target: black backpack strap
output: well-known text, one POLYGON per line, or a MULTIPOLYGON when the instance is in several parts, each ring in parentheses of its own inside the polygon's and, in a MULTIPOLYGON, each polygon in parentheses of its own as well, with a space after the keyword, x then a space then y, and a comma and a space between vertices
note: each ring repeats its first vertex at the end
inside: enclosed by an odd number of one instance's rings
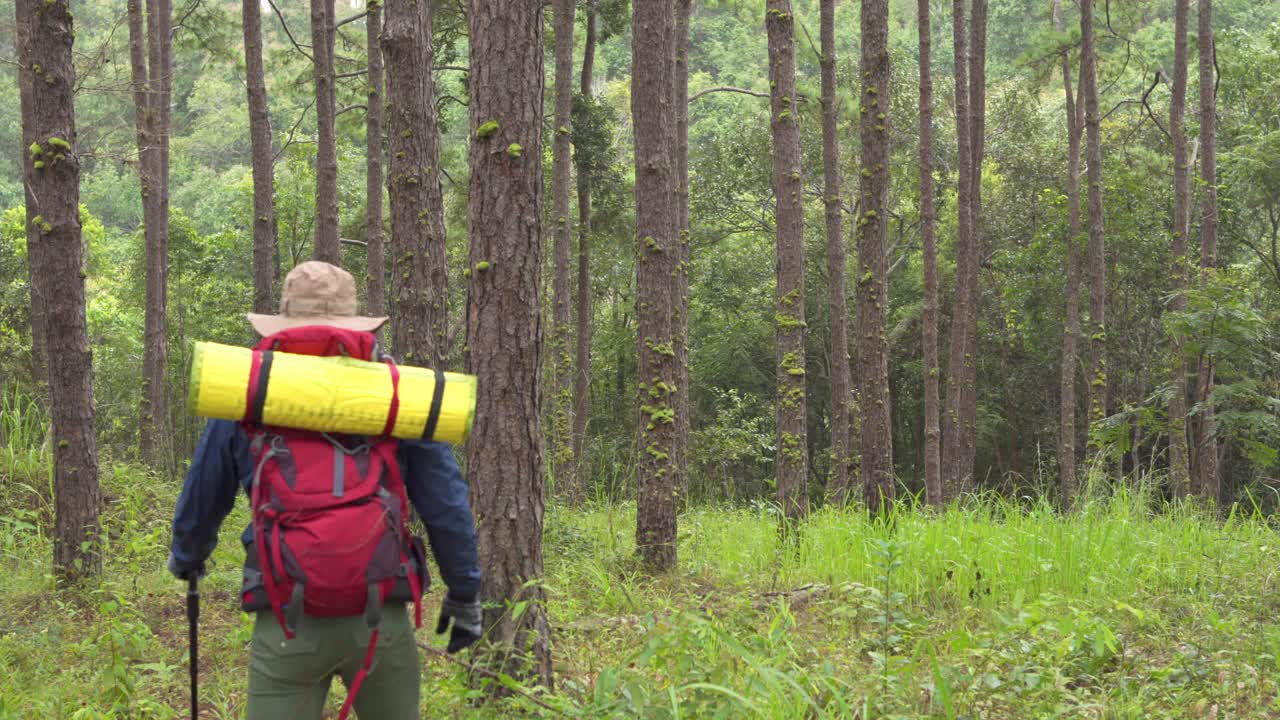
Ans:
POLYGON ((270 350, 263 350, 261 354, 261 360, 256 385, 253 389, 253 395, 250 406, 246 410, 245 424, 253 425, 262 425, 263 416, 274 352, 270 350))
POLYGON ((422 438, 429 441, 434 441, 434 435, 438 424, 443 398, 445 382, 445 373, 437 368, 435 371, 435 381, 432 400, 429 413, 422 438))

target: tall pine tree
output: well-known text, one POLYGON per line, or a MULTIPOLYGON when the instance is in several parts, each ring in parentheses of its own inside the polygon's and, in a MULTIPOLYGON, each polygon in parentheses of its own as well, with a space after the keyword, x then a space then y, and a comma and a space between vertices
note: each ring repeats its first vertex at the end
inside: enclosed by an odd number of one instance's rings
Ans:
POLYGON ((546 686, 552 683, 550 635, 542 588, 544 495, 540 393, 542 340, 541 277, 542 249, 542 163, 543 37, 542 0, 469 0, 471 169, 469 213, 470 242, 467 323, 468 369, 480 379, 475 416, 487 419, 477 425, 468 444, 468 466, 477 517, 479 558, 485 579, 480 596, 485 606, 486 643, 497 655, 495 664, 509 675, 529 675, 546 686), (524 612, 512 612, 513 605, 527 601, 524 612))
POLYGON ((768 0, 765 20, 768 38, 773 142, 773 187, 776 206, 776 300, 775 313, 776 413, 775 472, 778 501, 786 518, 794 523, 807 513, 808 447, 806 425, 807 413, 805 348, 804 207, 800 136, 797 118, 799 110, 795 86, 795 23, 790 0, 768 0))
POLYGON ((36 230, 35 241, 28 244, 32 279, 45 303, 54 499, 53 566, 56 577, 67 585, 96 574, 101 568, 98 519, 101 502, 94 422, 91 355, 86 319, 85 258, 79 207, 80 154, 74 114, 75 69, 73 61, 74 25, 67 0, 17 0, 15 6, 20 82, 31 89, 21 94, 24 140, 29 141, 24 151, 23 178, 27 192, 26 221, 36 230))
POLYGON ((863 0, 861 17, 862 54, 860 67, 862 80, 860 135, 861 145, 861 175, 858 226, 859 248, 858 308, 860 401, 862 406, 861 467, 865 501, 871 512, 878 512, 893 501, 896 489, 893 458, 886 327, 888 270, 886 240, 889 210, 888 201, 890 182, 890 59, 888 43, 888 0, 863 0))

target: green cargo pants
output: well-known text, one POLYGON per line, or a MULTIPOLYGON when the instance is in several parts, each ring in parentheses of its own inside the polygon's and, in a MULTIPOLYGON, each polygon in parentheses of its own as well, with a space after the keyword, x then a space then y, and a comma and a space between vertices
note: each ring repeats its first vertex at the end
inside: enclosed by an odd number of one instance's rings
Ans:
MULTIPOLYGON (((367 651, 370 633, 363 617, 329 618, 303 617, 294 638, 287 641, 282 629, 270 610, 258 613, 253 635, 248 686, 247 720, 321 720, 332 677, 339 676, 348 687, 363 663, 367 651)), ((385 606, 373 670, 366 676, 354 704, 355 714, 362 720, 419 720, 420 661, 408 612, 404 605, 394 603, 385 606)))

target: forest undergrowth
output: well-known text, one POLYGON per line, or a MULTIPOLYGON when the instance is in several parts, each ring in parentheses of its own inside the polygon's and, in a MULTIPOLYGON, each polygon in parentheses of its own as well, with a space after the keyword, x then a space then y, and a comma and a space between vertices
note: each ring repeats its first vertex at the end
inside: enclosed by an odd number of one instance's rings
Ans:
MULTIPOLYGON (((1241 507, 1220 518, 1191 507, 1158 503, 1149 477, 1096 492, 1075 513, 1061 514, 1044 502, 974 497, 938 513, 904 507, 879 520, 856 509, 822 508, 782 540, 773 507, 690 508, 680 516, 680 570, 655 579, 641 574, 633 555, 634 506, 625 503, 549 509, 544 540, 557 676, 556 691, 533 690, 506 676, 511 698, 482 707, 464 664, 447 661, 429 627, 422 629, 424 717, 857 718, 1280 718, 1280 535, 1273 520, 1241 507)), ((123 463, 106 466, 105 573, 95 585, 66 594, 53 591, 48 476, 40 430, 10 398, 0 412, 4 440, 0 466, 0 718, 183 718, 188 688, 184 588, 163 569, 177 484, 123 463)), ((225 525, 203 588, 200 665, 204 717, 237 719, 244 707, 247 650, 253 621, 235 608, 246 506, 243 502, 225 525)), ((429 625, 443 590, 436 588, 423 609, 429 625)), ((337 684, 330 703, 335 710, 342 694, 337 684)))

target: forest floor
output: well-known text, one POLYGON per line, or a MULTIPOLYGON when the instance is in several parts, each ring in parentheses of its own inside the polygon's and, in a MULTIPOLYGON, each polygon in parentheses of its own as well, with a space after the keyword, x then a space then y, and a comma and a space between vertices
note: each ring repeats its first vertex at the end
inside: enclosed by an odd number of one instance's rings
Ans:
MULTIPOLYGON (((905 510, 885 524, 853 511, 819 511, 783 546, 769 508, 691 510, 680 517, 680 570, 656 579, 639 574, 632 556, 633 508, 548 509, 545 545, 557 688, 477 708, 466 669, 435 652, 424 652, 423 717, 864 718, 1280 718, 1280 533, 1268 519, 1238 513, 1221 522, 1181 507, 1152 512, 1144 493, 1123 491, 1064 517, 1043 506, 978 501, 937 514, 905 510)), ((0 718, 183 718, 187 707, 185 588, 163 569, 176 486, 116 465, 102 477, 109 505, 105 576, 94 586, 60 594, 51 591, 48 507, 15 468, 0 456, 0 718)), ((202 717, 238 719, 243 708, 247 651, 253 621, 235 608, 241 553, 237 536, 248 517, 243 502, 223 530, 204 589, 200 631, 202 717)), ((438 649, 442 642, 430 629, 440 590, 427 601, 419 642, 438 649)))

